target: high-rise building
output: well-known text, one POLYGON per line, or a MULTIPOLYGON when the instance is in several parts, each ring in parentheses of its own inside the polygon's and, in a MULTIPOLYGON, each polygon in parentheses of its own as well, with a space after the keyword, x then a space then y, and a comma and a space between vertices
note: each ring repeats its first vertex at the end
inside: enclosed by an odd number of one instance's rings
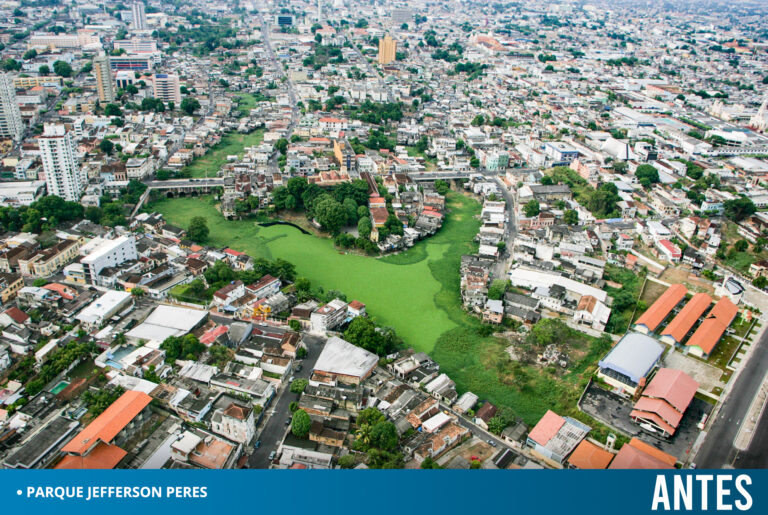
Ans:
POLYGON ((147 30, 147 22, 146 18, 145 7, 142 2, 134 2, 131 7, 132 17, 132 22, 131 27, 135 30, 147 30))
POLYGON ((85 182, 84 177, 78 165, 75 152, 75 143, 72 133, 67 131, 63 125, 55 124, 45 124, 43 134, 38 140, 48 192, 49 195, 56 195, 68 201, 79 201, 85 182))
POLYGON ((94 58, 93 65, 93 73, 96 79, 99 98, 100 102, 113 102, 115 98, 115 91, 114 84, 109 62, 109 58, 105 55, 99 55, 94 58))
POLYGON ((154 97, 158 98, 166 102, 172 101, 178 106, 181 102, 181 97, 179 77, 177 75, 167 74, 156 74, 152 77, 153 91, 154 97))
POLYGON ((396 41, 392 39, 389 35, 379 40, 379 49, 378 60, 379 64, 384 65, 388 64, 392 62, 396 59, 396 41))
POLYGON ((12 78, 8 74, 0 73, 0 137, 11 138, 16 141, 20 140, 23 134, 24 128, 12 78))

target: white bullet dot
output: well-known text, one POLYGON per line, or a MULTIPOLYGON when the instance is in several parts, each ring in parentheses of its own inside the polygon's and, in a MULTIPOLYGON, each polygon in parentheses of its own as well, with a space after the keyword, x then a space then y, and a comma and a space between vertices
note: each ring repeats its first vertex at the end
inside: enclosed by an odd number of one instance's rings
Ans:
POLYGON ((17 495, 22 495, 22 490, 17 490, 17 495))

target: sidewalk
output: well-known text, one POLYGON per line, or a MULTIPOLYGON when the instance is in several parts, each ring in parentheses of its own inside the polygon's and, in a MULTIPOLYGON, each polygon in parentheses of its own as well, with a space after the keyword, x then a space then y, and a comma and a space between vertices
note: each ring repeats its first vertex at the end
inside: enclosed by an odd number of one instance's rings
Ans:
POLYGON ((767 372, 759 389, 752 401, 734 441, 734 447, 739 450, 743 451, 748 449, 753 438, 755 430, 765 408, 768 397, 768 372, 767 372))

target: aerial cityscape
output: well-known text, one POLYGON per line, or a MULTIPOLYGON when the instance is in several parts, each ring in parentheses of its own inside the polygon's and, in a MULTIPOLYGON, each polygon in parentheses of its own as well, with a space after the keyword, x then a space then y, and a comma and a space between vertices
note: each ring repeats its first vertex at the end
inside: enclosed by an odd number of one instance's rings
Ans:
POLYGON ((768 84, 768 5, 763 1, 618 1, 174 0, 0 0, 0 469, 768 469, 768 84))

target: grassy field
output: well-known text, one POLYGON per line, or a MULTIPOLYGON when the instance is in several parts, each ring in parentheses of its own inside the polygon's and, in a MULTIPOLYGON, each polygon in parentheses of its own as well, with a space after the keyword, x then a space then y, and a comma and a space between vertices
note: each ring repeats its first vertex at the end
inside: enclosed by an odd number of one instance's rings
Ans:
POLYGON ((421 351, 430 352, 441 334, 457 326, 457 319, 465 317, 458 302, 459 263, 461 254, 474 251, 473 238, 480 223, 473 217, 479 210, 478 202, 454 193, 448 201, 452 212, 441 231, 434 237, 419 243, 407 252, 379 259, 343 253, 336 249, 331 240, 303 234, 289 226, 258 227, 253 221, 227 221, 220 215, 210 197, 201 199, 192 198, 166 199, 153 204, 152 209, 163 213, 171 223, 187 227, 193 216, 204 216, 208 221, 212 244, 231 247, 257 257, 273 258, 280 257, 295 264, 298 274, 327 290, 334 289, 342 291, 351 299, 358 299, 366 304, 368 310, 380 323, 394 327, 407 344, 421 351), (447 288, 441 279, 449 283, 447 288))
POLYGON ((205 155, 194 160, 191 164, 184 168, 184 173, 189 173, 189 177, 195 178, 206 177, 216 177, 219 170, 226 162, 226 156, 237 154, 242 156, 244 147, 258 145, 263 141, 264 129, 258 129, 248 134, 232 133, 225 135, 219 143, 211 149, 205 155))

